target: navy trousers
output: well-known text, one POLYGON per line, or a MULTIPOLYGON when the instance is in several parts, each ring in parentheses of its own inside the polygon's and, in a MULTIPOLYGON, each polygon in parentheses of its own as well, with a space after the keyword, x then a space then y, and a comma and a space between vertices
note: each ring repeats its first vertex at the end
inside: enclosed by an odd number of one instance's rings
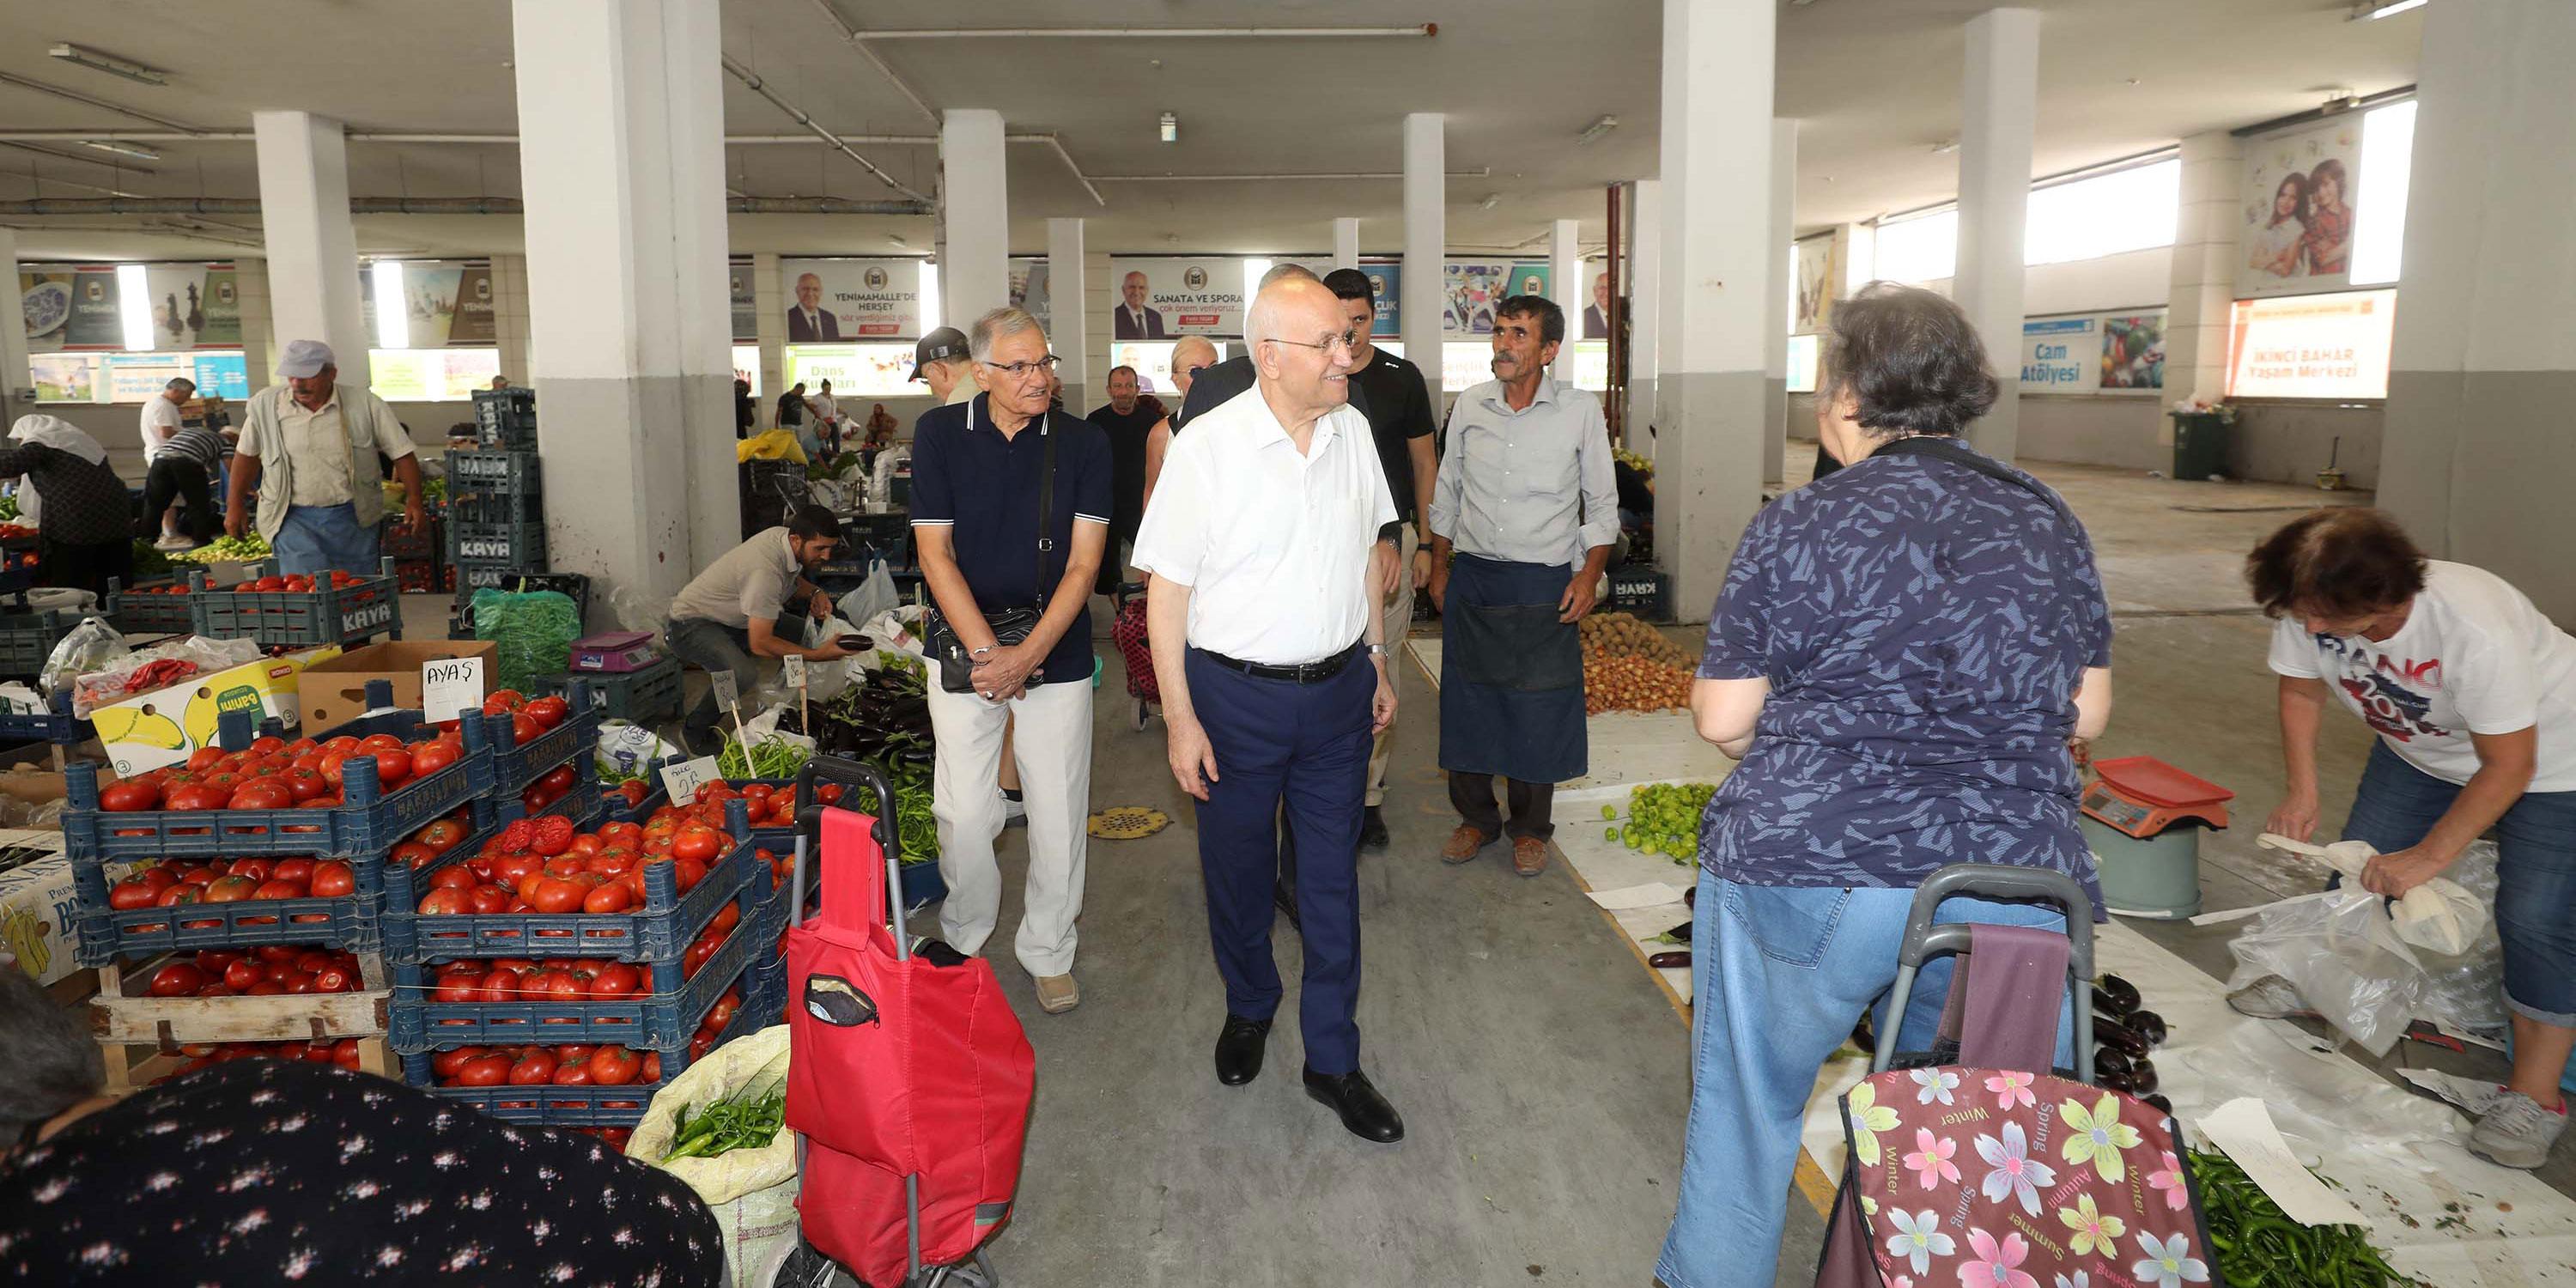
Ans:
POLYGON ((1302 928, 1303 969, 1299 1012, 1308 1068, 1323 1074, 1343 1075, 1358 1068, 1359 1033, 1354 1017, 1361 975, 1355 854, 1372 739, 1371 710, 1376 670, 1365 658, 1355 658, 1330 680, 1306 685, 1246 676, 1192 649, 1185 664, 1190 696, 1212 746, 1219 776, 1196 811, 1212 945, 1231 1013, 1255 1020, 1271 1018, 1284 993, 1270 945, 1279 854, 1279 816, 1283 803, 1297 842, 1296 896, 1302 928))

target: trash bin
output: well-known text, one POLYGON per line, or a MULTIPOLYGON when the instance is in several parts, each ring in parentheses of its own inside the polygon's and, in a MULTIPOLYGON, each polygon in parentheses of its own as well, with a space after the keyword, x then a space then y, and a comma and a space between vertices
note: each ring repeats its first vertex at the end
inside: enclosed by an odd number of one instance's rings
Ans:
POLYGON ((2203 480, 2227 475, 2229 419, 2218 412, 2176 412, 2170 413, 2175 423, 2173 477, 2182 480, 2203 480))

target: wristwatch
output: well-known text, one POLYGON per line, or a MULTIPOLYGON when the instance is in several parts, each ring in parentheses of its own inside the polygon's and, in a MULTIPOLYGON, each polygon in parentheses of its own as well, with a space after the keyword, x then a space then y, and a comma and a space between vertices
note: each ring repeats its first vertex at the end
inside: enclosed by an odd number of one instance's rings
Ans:
POLYGON ((1370 644, 1366 646, 1367 653, 1374 657, 1386 656, 1389 652, 1384 644, 1370 644))

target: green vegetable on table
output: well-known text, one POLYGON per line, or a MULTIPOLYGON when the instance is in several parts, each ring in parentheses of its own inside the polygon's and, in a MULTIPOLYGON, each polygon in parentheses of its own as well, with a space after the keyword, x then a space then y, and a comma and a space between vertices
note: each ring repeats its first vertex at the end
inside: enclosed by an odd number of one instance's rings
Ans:
POLYGON ((2189 1164, 2199 1193, 2219 1274, 2233 1288, 2392 1288, 2417 1282, 2388 1265, 2381 1252, 2368 1241, 2366 1228, 2352 1225, 2306 1226, 2288 1218, 2255 1181, 2222 1152, 2189 1150, 2189 1164))
POLYGON ((733 738, 725 738, 718 753, 718 772, 726 779, 794 777, 810 758, 810 753, 782 739, 758 739, 747 754, 741 742, 733 738))
MULTIPOLYGON (((1628 820, 1624 826, 1605 828, 1605 839, 1624 843, 1630 850, 1667 856, 1677 865, 1696 862, 1700 819, 1716 787, 1709 783, 1640 785, 1631 789, 1628 820)), ((1615 818, 1615 811, 1605 804, 1604 818, 1615 818)))
POLYGON ((714 1102, 693 1118, 686 1103, 674 1113, 675 1129, 672 1149, 659 1160, 665 1163, 684 1157, 713 1157, 736 1149, 765 1147, 772 1143, 783 1125, 784 1093, 782 1089, 756 1099, 735 1098, 714 1102))
MULTIPOLYGON (((896 800, 894 816, 901 862, 906 865, 936 861, 940 852, 932 795, 925 774, 921 782, 915 783, 890 778, 896 800)), ((853 795, 851 807, 863 813, 883 817, 873 789, 861 788, 853 795)))
POLYGON ((255 534, 246 534, 240 537, 222 536, 194 550, 173 553, 169 556, 175 560, 199 563, 232 562, 250 562, 269 559, 275 554, 266 541, 255 534))

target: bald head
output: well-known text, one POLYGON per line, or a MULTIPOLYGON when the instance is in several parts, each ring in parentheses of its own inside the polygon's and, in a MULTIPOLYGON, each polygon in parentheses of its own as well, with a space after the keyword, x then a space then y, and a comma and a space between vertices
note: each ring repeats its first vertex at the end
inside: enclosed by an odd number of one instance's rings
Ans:
POLYGON ((1348 401, 1347 376, 1355 361, 1346 337, 1349 327, 1337 297, 1310 274, 1304 277, 1286 277, 1261 289, 1248 315, 1246 326, 1262 394, 1292 433, 1348 401))
POLYGON ((1262 285, 1246 318, 1246 342, 1256 346, 1264 341, 1283 338, 1307 342, 1345 329, 1337 299, 1311 272, 1279 273, 1274 269, 1275 278, 1262 285))

